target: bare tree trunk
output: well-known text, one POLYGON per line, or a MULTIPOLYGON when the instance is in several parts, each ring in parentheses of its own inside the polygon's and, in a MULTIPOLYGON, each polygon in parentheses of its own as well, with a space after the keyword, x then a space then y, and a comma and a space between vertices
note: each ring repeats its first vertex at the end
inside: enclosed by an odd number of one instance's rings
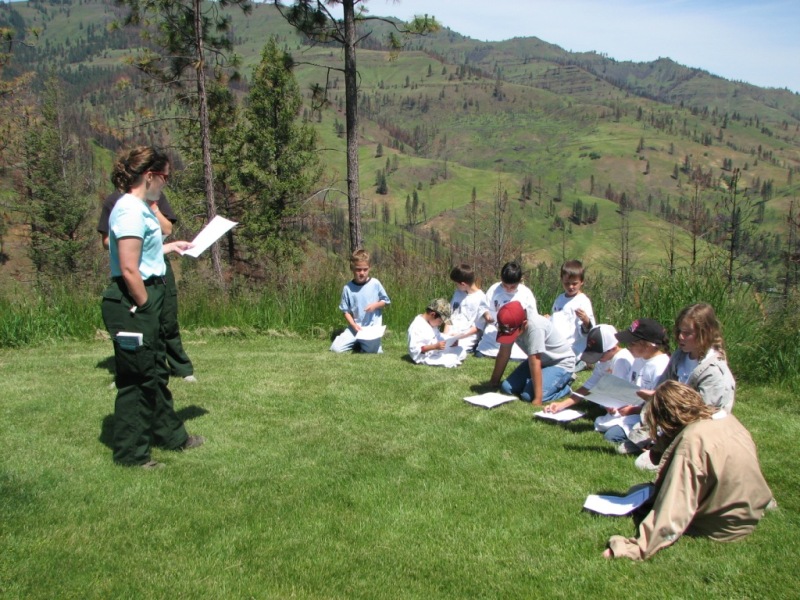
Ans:
POLYGON ((342 0, 345 38, 344 51, 345 66, 344 71, 346 101, 347 170, 350 246, 352 251, 362 247, 363 241, 360 214, 360 196, 358 142, 359 130, 357 102, 358 97, 356 57, 356 30, 354 0, 342 0))
POLYGON ((620 202, 620 280, 623 294, 623 298, 627 298, 630 290, 631 273, 630 238, 630 228, 629 217, 627 207, 623 207, 620 202))
MULTIPOLYGON (((194 0, 194 18, 195 40, 197 52, 197 87, 199 103, 199 116, 206 202, 207 218, 209 223, 217 214, 214 185, 210 138, 210 129, 208 107, 208 101, 206 89, 204 56, 203 47, 203 29, 201 7, 201 0, 194 0)), ((212 267, 219 284, 223 285, 223 277, 220 256, 219 243, 214 243, 211 248, 212 267)))
POLYGON ((793 280, 793 272, 796 272, 796 266, 794 263, 797 224, 795 220, 794 209, 794 199, 790 201, 789 211, 787 220, 788 228, 787 243, 785 255, 785 275, 783 295, 784 303, 788 300, 793 280))

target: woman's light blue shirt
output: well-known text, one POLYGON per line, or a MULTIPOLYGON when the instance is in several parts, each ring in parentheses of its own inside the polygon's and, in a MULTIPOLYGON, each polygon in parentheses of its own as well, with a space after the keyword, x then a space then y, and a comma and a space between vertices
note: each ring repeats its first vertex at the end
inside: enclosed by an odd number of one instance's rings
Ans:
POLYGON ((139 263, 139 271, 143 281, 153 276, 163 276, 167 273, 163 255, 162 236, 160 224, 157 218, 144 201, 131 194, 125 194, 116 203, 109 217, 109 240, 111 277, 120 277, 122 274, 119 261, 118 240, 125 237, 134 237, 142 240, 142 251, 139 263))

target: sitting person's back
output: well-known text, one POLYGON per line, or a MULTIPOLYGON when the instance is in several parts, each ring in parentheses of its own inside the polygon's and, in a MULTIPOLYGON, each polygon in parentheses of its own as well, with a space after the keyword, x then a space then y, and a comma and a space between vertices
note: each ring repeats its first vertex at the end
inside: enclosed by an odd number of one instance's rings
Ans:
POLYGON ((655 499, 651 509, 640 523, 637 537, 613 536, 609 541, 605 557, 623 557, 639 560, 647 559, 659 550, 672 544, 684 533, 706 536, 719 541, 735 540, 751 533, 772 500, 772 494, 760 470, 756 448, 749 433, 734 416, 707 405, 696 391, 679 382, 667 381, 657 388, 646 415, 648 429, 654 438, 659 429, 671 441, 661 461, 661 469, 655 484, 655 499))

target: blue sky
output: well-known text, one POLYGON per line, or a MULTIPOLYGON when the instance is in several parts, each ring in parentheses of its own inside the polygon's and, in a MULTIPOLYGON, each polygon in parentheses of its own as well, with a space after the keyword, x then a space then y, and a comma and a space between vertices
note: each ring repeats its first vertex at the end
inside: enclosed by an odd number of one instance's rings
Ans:
POLYGON ((372 15, 393 16, 407 20, 413 15, 432 14, 445 26, 462 34, 484 41, 498 41, 517 37, 534 36, 572 51, 596 51, 618 60, 650 61, 662 57, 668 57, 684 65, 703 69, 727 79, 743 81, 764 87, 788 88, 800 93, 800 0, 432 0, 369 0, 365 5, 372 15))

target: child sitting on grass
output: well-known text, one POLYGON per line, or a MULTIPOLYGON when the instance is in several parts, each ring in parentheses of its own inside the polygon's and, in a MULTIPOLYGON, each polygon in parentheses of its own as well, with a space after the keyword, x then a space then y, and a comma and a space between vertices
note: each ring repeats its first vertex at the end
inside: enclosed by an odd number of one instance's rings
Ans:
POLYGON ((516 300, 505 305, 498 311, 497 320, 498 331, 497 340, 501 345, 489 384, 494 387, 500 386, 504 393, 518 396, 524 401, 537 405, 559 399, 571 391, 569 385, 573 377, 575 358, 570 345, 562 334, 558 332, 551 321, 530 308, 526 309, 516 300), (525 352, 528 360, 522 361, 505 381, 500 382, 511 354, 511 346, 516 343, 525 352))
MULTIPOLYGON (((560 333, 565 336, 570 344, 575 355, 580 354, 585 347, 588 332, 595 324, 592 304, 589 298, 582 290, 585 280, 585 268, 579 260, 571 260, 565 262, 561 267, 560 273, 561 281, 564 292, 556 298, 552 306, 550 318, 560 333)), ((575 367, 576 372, 585 369, 585 363, 578 361, 575 367)))
MULTIPOLYGON (((519 301, 525 309, 530 308, 537 313, 537 306, 535 298, 531 290, 522 281, 523 273, 521 266, 515 262, 508 262, 501 268, 501 280, 490 287, 486 294, 492 318, 496 320, 497 312, 506 304, 514 300, 519 301)), ((501 345, 496 342, 497 328, 495 322, 486 322, 475 352, 475 356, 495 358, 501 345)), ((518 346, 512 346, 511 360, 520 361, 528 358, 518 346)))
POLYGON ((604 558, 628 558, 634 560, 645 560, 660 550, 676 542, 683 533, 705 536, 718 541, 733 541, 751 533, 767 509, 775 506, 772 494, 761 472, 754 443, 749 433, 734 416, 708 405, 696 391, 685 385, 671 380, 663 383, 656 389, 645 417, 647 428, 653 438, 659 430, 672 441, 663 456, 661 469, 654 486, 655 500, 639 525, 636 537, 612 536, 604 553, 604 558))
MULTIPOLYGON (((698 392, 706 404, 732 413, 735 397, 735 380, 727 364, 721 327, 712 306, 706 303, 697 303, 684 308, 675 320, 674 335, 678 348, 672 355, 668 365, 658 383, 669 380, 687 384, 698 392)), ((640 468, 655 471, 668 440, 658 439, 653 447, 637 458, 636 465, 640 468)), ((652 397, 653 392, 649 389, 644 389, 639 393, 644 397, 652 397)))
MULTIPOLYGON (((578 358, 588 364, 594 364, 592 375, 576 392, 583 396, 589 395, 594 387, 603 377, 614 376, 627 381, 630 380, 634 358, 628 350, 619 346, 616 336, 617 331, 612 325, 600 324, 591 329, 587 337, 586 348, 578 358)), ((576 405, 583 400, 579 397, 572 395, 566 399, 549 404, 544 410, 545 412, 556 413, 576 405)))
POLYGON ((478 323, 482 318, 485 323, 492 323, 495 318, 491 315, 486 296, 477 283, 475 274, 471 266, 466 264, 456 265, 451 271, 450 278, 455 284, 456 289, 451 300, 452 315, 451 319, 452 323, 450 328, 446 329, 446 333, 453 334, 459 338, 458 344, 465 348, 468 352, 472 352, 477 344, 479 330, 478 323))
POLYGON ((408 329, 408 349, 410 357, 415 363, 432 366, 453 367, 459 366, 467 355, 466 349, 460 346, 454 340, 449 347, 439 328, 447 322, 451 314, 450 305, 443 297, 431 302, 426 308, 425 312, 416 316, 408 329))
MULTIPOLYGON (((650 389, 659 380, 669 361, 669 340, 665 328, 656 320, 644 318, 634 321, 626 331, 618 332, 615 336, 619 342, 625 343, 635 359, 632 366, 630 380, 635 385, 643 389, 650 389)), ((644 407, 628 405, 595 420, 595 428, 603 433, 606 440, 617 445, 617 452, 621 454, 639 454, 642 450, 641 445, 646 444, 648 440, 639 438, 629 439, 630 435, 641 421, 639 415, 644 407)))

